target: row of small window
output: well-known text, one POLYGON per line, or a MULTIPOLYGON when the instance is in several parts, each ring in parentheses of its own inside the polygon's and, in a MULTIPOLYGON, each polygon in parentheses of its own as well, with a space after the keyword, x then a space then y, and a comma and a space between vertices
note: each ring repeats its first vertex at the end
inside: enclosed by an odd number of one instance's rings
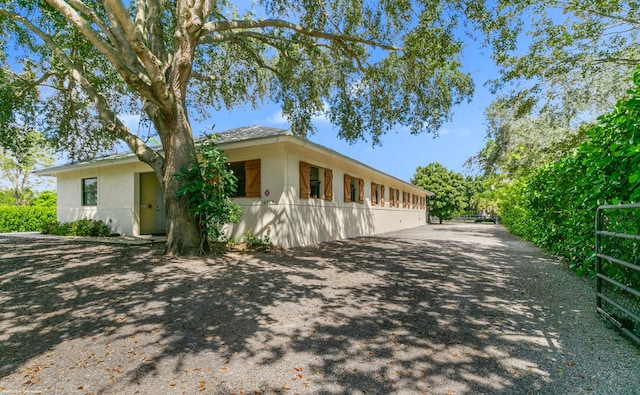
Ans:
MULTIPOLYGON (((333 201, 333 173, 331 169, 317 167, 301 161, 299 165, 300 183, 300 199, 307 199, 312 198, 323 199, 329 201, 333 201)), ((421 196, 415 195, 402 191, 402 201, 400 198, 400 189, 389 188, 389 203, 390 207, 398 207, 418 209, 426 209, 426 198, 421 196)), ((351 202, 364 203, 364 179, 345 174, 344 177, 344 202, 351 202)), ((371 204, 385 206, 385 186, 371 182, 371 204)))
MULTIPOLYGON (((300 198, 305 199, 314 198, 333 201, 333 173, 331 169, 317 167, 304 162, 300 162, 300 198)), ((261 191, 260 183, 261 177, 261 163, 260 159, 240 162, 232 162, 227 165, 237 178, 237 189, 234 197, 261 197, 261 191)), ((425 198, 402 191, 402 200, 400 200, 400 190, 389 187, 389 199, 390 207, 397 207, 421 209, 427 208, 425 198)), ((364 179, 344 174, 344 202, 364 203, 364 179)), ((98 182, 97 177, 82 179, 82 206, 96 206, 98 198, 98 182)), ((385 186, 371 182, 371 201, 373 205, 385 206, 385 186)))

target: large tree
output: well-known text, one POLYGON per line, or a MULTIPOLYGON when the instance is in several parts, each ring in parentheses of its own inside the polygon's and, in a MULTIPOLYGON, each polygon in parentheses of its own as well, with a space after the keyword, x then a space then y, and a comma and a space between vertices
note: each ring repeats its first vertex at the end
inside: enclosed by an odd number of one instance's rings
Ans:
POLYGON ((434 193, 434 195, 428 198, 429 202, 430 214, 439 217, 439 223, 452 218, 455 213, 464 210, 466 205, 466 199, 467 187, 465 178, 460 174, 446 168, 439 163, 431 163, 424 167, 420 166, 417 168, 411 183, 434 193))
POLYGON ((235 2, 206 0, 144 1, 88 0, 5 1, 0 7, 0 28, 4 38, 5 72, 17 75, 19 93, 38 91, 46 134, 76 159, 112 146, 116 139, 123 141, 140 160, 152 167, 163 187, 167 213, 167 254, 195 253, 202 237, 197 220, 188 214, 188 199, 175 196, 181 181, 173 176, 180 170, 192 167, 197 160, 191 123, 192 111, 201 116, 213 110, 249 104, 257 106, 266 100, 279 102, 295 133, 303 135, 312 130, 311 119, 323 112, 346 140, 368 139, 375 144, 384 133, 400 125, 408 126, 412 133, 433 132, 450 116, 452 106, 471 95, 473 88, 469 75, 460 71, 461 40, 454 35, 460 26, 488 15, 481 2, 467 1, 323 1, 264 0, 255 2, 253 10, 234 7, 235 2), (122 114, 139 114, 161 141, 161 150, 153 150, 142 136, 126 128, 122 114))

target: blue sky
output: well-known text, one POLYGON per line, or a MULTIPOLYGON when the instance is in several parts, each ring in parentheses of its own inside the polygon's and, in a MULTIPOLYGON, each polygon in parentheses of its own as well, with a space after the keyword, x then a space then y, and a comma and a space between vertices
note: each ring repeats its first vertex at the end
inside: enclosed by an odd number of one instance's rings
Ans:
MULTIPOLYGON (((491 59, 487 49, 483 54, 478 43, 469 43, 465 49, 463 60, 464 71, 471 73, 475 84, 475 93, 470 103, 465 102, 455 107, 452 120, 443 125, 437 138, 430 134, 412 135, 406 130, 399 130, 389 133, 381 138, 382 146, 372 147, 370 142, 360 142, 352 145, 338 138, 337 132, 327 120, 317 119, 314 123, 318 133, 307 137, 312 141, 346 155, 405 181, 410 181, 418 166, 425 166, 432 162, 438 162, 447 168, 463 174, 471 174, 469 169, 463 167, 465 160, 480 151, 484 145, 486 133, 484 119, 484 111, 492 100, 492 95, 483 85, 487 80, 497 77, 497 68, 491 59)), ((213 113, 207 123, 215 125, 214 132, 221 132, 225 130, 243 126, 256 125, 277 127, 285 129, 289 126, 283 117, 277 104, 264 106, 260 110, 248 109, 239 109, 232 112, 223 112, 213 113)), ((194 125, 194 133, 199 134, 198 125, 194 125)))

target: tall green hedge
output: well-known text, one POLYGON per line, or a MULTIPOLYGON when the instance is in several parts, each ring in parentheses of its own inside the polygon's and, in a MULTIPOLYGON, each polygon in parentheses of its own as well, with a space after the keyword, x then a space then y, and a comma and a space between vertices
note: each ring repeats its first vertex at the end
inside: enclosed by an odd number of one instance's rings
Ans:
MULTIPOLYGON (((640 66, 634 76, 635 86, 624 99, 620 100, 612 111, 600 117, 586 132, 586 140, 570 155, 556 162, 534 169, 529 175, 518 180, 506 189, 500 207, 501 220, 510 231, 539 245, 568 260, 578 273, 594 274, 595 217, 598 205, 640 202, 640 66)), ((633 234, 640 231, 637 219, 638 213, 623 220, 607 221, 611 224, 619 222, 617 231, 627 230, 633 234)), ((640 248, 636 242, 626 254, 630 258, 638 258, 640 248)), ((640 279, 636 278, 624 278, 622 282, 640 285, 640 279)), ((614 278, 621 278, 621 273, 607 273, 614 278)))
POLYGON ((56 207, 50 207, 15 206, 0 206, 0 233, 14 232, 41 231, 46 223, 56 222, 56 207))

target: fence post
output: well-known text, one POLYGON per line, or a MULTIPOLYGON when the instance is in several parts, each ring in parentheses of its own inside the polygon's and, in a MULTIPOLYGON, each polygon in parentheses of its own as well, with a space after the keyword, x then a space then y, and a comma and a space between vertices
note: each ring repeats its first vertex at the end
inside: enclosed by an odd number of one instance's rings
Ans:
POLYGON ((596 211, 595 222, 595 255, 596 277, 596 305, 598 309, 602 309, 602 302, 600 297, 602 290, 602 280, 600 276, 601 270, 601 259, 599 255, 601 252, 601 237, 600 232, 602 229, 602 222, 603 210, 599 206, 596 211))

